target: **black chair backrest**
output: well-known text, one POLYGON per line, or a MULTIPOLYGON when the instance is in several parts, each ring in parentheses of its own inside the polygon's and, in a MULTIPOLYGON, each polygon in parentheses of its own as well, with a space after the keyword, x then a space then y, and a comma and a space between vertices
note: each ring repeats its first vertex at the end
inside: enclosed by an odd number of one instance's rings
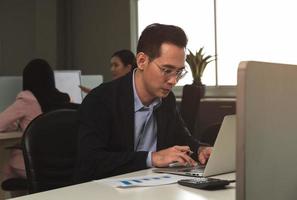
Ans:
POLYGON ((61 109, 53 111, 41 115, 34 119, 27 128, 24 133, 23 139, 22 141, 25 164, 29 187, 29 193, 39 192, 57 188, 70 185, 73 183, 73 176, 77 153, 77 136, 79 124, 77 118, 77 111, 72 109, 61 109))
POLYGON ((202 135, 200 139, 201 142, 203 143, 210 144, 208 145, 213 146, 215 142, 219 131, 222 123, 214 123, 212 124, 206 128, 202 135))
POLYGON ((190 132, 196 139, 199 139, 197 131, 197 125, 199 114, 198 116, 200 105, 200 100, 202 96, 201 92, 201 88, 193 85, 185 85, 183 89, 182 100, 180 106, 180 112, 181 116, 190 132))

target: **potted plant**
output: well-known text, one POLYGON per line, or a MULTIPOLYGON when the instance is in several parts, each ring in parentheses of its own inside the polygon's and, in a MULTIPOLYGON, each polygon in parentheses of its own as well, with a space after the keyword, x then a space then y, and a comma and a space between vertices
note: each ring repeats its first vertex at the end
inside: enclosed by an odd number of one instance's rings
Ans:
POLYGON ((206 57, 203 51, 203 46, 194 55, 190 50, 186 57, 186 61, 189 65, 192 73, 193 81, 192 85, 186 85, 183 87, 183 91, 180 112, 182 117, 191 133, 195 136, 196 124, 198 120, 198 115, 200 100, 204 95, 205 91, 205 86, 201 80, 203 73, 207 65, 214 60, 213 56, 207 55, 206 57))
POLYGON ((210 55, 206 56, 203 53, 203 48, 202 46, 194 55, 189 49, 189 53, 186 57, 186 61, 189 65, 192 73, 193 81, 193 85, 195 85, 199 86, 203 85, 201 81, 202 76, 204 71, 206 67, 210 62, 214 61, 213 56, 210 55))

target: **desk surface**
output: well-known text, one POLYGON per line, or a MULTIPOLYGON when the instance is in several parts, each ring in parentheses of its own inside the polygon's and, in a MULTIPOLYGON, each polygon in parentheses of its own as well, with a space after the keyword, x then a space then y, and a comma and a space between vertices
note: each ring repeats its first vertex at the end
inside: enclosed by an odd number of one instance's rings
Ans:
MULTIPOLYGON (((11 146, 16 144, 20 140, 22 136, 22 132, 19 132, 16 131, 12 132, 1 132, 0 135, 0 181, 1 183, 3 179, 2 174, 2 169, 4 164, 8 161, 9 157, 10 150, 6 150, 5 147, 11 146)), ((4 193, 0 187, 0 199, 4 199, 4 193)))
POLYGON ((18 131, 13 131, 15 132, 1 132, 0 135, 0 140, 13 139, 17 138, 21 138, 22 136, 22 132, 18 131))
MULTIPOLYGON (((180 200, 191 199, 204 200, 208 199, 215 200, 213 199, 224 200, 235 200, 235 183, 230 184, 226 189, 214 191, 201 190, 187 187, 176 184, 165 185, 161 186, 147 187, 131 188, 125 189, 115 188, 104 183, 104 178, 99 182, 89 182, 72 186, 62 188, 45 192, 38 193, 17 198, 14 200, 37 200, 41 199, 54 200, 54 199, 75 200, 87 199, 89 200, 106 199, 110 200, 111 199, 138 200, 140 199, 145 200, 161 199, 164 200, 180 200)), ((114 177, 112 178, 125 178, 130 177, 147 175, 152 174, 151 169, 134 172, 114 177)), ((235 173, 228 174, 222 175, 215 177, 229 179, 235 179, 235 173)))

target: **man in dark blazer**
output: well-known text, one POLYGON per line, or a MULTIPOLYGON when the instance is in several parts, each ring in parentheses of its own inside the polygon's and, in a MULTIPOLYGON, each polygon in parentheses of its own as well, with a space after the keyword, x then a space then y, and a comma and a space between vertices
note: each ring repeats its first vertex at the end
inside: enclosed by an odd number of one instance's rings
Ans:
POLYGON ((75 175, 77 181, 82 182, 97 179, 152 167, 165 167, 174 162, 178 162, 184 165, 195 165, 197 160, 203 164, 206 162, 211 152, 211 148, 199 146, 198 142, 188 132, 176 109, 176 103, 174 95, 171 91, 172 87, 186 74, 185 67, 185 50, 187 43, 187 37, 182 29, 173 25, 152 24, 143 31, 138 42, 137 51, 137 69, 125 76, 116 80, 102 84, 90 92, 84 100, 80 108, 80 122, 77 169, 75 175))

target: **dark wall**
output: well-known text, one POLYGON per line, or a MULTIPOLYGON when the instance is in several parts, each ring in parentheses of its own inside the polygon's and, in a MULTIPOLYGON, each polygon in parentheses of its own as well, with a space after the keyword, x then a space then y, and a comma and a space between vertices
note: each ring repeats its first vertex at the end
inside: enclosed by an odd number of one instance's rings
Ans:
POLYGON ((118 49, 127 48, 131 48, 130 33, 130 0, 36 0, 0 0, 0 75, 20 75, 25 64, 31 59, 37 57, 41 57, 47 59, 54 68, 61 69, 81 69, 83 74, 104 74, 104 80, 109 80, 111 77, 109 69, 109 60, 112 53, 118 49))
POLYGON ((55 1, 47 0, 42 1, 34 0, 1 0, 0 3, 0 75, 16 75, 20 74, 25 64, 31 59, 35 57, 44 57, 48 59, 51 64, 55 64, 56 56, 56 13, 55 15, 56 5, 55 1))
POLYGON ((130 17, 129 0, 107 0, 103 1, 91 0, 86 1, 84 0, 73 0, 72 11, 72 30, 71 34, 72 42, 70 49, 72 57, 70 62, 75 66, 80 66, 84 74, 105 74, 105 80, 111 78, 109 67, 110 56, 116 50, 124 48, 130 48, 130 17))

